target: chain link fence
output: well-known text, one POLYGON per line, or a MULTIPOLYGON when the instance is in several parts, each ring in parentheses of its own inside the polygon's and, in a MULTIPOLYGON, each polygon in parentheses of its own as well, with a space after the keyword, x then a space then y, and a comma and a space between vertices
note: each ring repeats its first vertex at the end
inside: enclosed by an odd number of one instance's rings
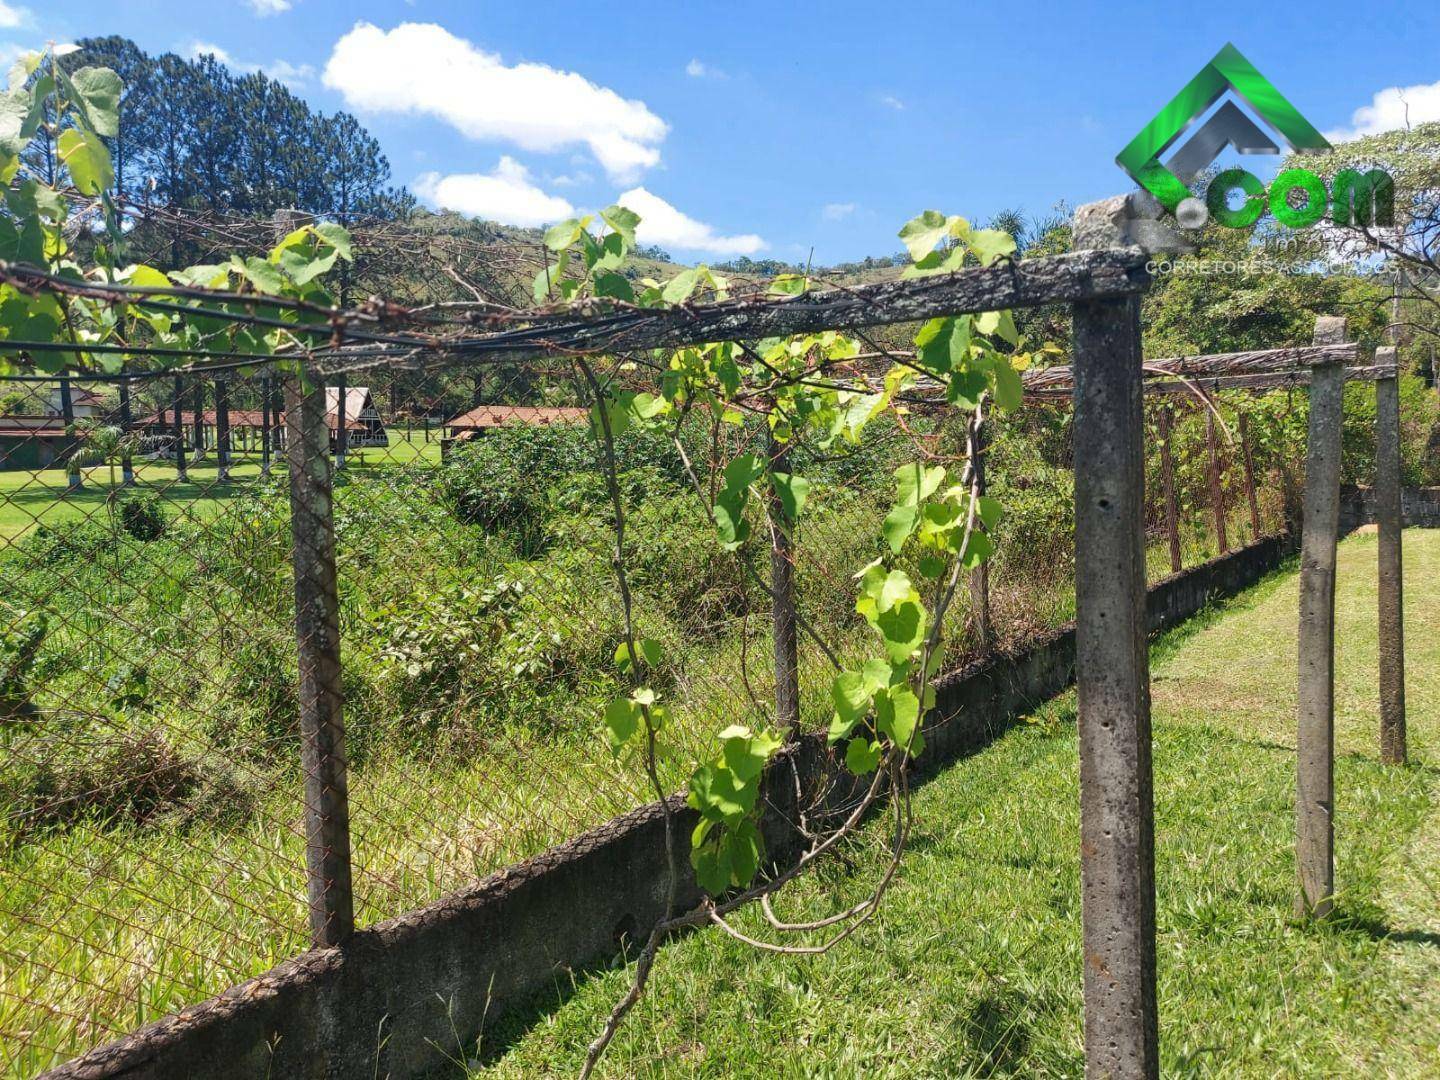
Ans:
MULTIPOLYGON (((651 800, 642 761, 611 756, 598 719, 626 683, 615 661, 624 623, 614 567, 615 518, 583 387, 565 364, 391 371, 306 387, 272 374, 9 381, 0 444, 0 614, 4 627, 0 698, 0 1037, 9 1074, 28 1075, 246 979, 326 939, 349 908, 358 927, 407 912, 651 800), (324 642, 339 633, 341 668, 326 670, 324 642), (334 477, 292 475, 298 462, 323 467, 328 456, 334 477), (343 701, 345 761, 331 743, 343 701), (333 542, 336 577, 325 577, 323 550, 333 542)), ((622 432, 615 447, 637 633, 661 643, 660 682, 677 751, 660 763, 664 787, 676 791, 727 724, 778 725, 774 574, 793 576, 799 720, 808 729, 829 722, 832 659, 851 664, 868 654, 866 626, 855 610, 854 572, 878 555, 897 464, 917 453, 958 473, 967 453, 965 426, 919 408, 844 450, 791 449, 790 469, 815 481, 808 512, 777 555, 761 513, 751 540, 733 554, 718 548, 707 508, 720 468, 742 449, 766 450, 763 422, 717 428, 698 416, 665 433, 622 432)), ((949 613, 952 667, 994 650, 1015 650, 1074 615, 1069 407, 1046 403, 985 424, 986 482, 1007 508, 996 559, 949 613)), ((1289 427, 1250 417, 1245 444, 1233 405, 1219 406, 1220 518, 1213 511, 1203 407, 1178 401, 1149 408, 1157 431, 1168 413, 1180 556, 1187 565, 1220 551, 1215 522, 1226 521, 1231 548, 1254 539, 1243 458, 1250 447, 1260 531, 1281 528, 1289 427)), ((1171 573, 1161 438, 1150 439, 1151 579, 1171 573)), ((642 377, 617 362, 608 374, 638 386, 642 377)))

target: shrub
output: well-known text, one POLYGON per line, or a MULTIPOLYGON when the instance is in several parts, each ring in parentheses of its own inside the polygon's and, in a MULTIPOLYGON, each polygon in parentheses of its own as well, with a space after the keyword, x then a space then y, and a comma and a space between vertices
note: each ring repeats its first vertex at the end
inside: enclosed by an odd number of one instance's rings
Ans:
MULTIPOLYGON (((522 556, 531 557, 540 553, 553 538, 549 518, 557 510, 579 514, 603 507, 609 495, 598 465, 598 445, 588 427, 581 425, 532 426, 504 426, 454 449, 439 476, 435 490, 437 499, 459 520, 508 537, 522 556)), ((623 431, 614 439, 617 464, 625 497, 632 501, 688 485, 683 466, 668 437, 656 432, 630 430, 623 431)))
POLYGON ((119 508, 119 518, 122 528, 134 539, 144 542, 156 540, 164 534, 166 526, 166 519, 160 504, 160 498, 152 493, 122 499, 119 508))
POLYGON ((0 634, 0 727, 6 723, 33 717, 36 711, 30 699, 28 680, 38 652, 48 632, 48 621, 44 613, 35 611, 19 612, 7 605, 0 605, 0 619, 4 619, 5 629, 0 634))
POLYGON ((182 753, 159 727, 133 730, 34 735, 0 767, 0 801, 10 819, 12 840, 23 840, 29 835, 91 819, 107 826, 130 824, 143 826, 163 820, 172 825, 227 815, 242 816, 250 810, 254 801, 224 762, 182 753))

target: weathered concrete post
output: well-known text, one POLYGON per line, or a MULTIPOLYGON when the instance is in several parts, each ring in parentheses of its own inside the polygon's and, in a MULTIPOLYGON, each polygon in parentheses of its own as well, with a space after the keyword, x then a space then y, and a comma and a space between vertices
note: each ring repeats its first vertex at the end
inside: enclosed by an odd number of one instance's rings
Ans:
MULTIPOLYGON (((987 559, 968 574, 970 605, 979 645, 986 652, 994 646, 994 634, 990 601, 989 577, 990 563, 987 559)), ((981 495, 986 494, 985 459, 987 444, 985 424, 968 425, 967 450, 974 472, 976 490, 981 495)))
POLYGON ((342 944, 354 930, 341 679, 338 598, 332 498, 332 472, 324 385, 315 385, 308 394, 293 375, 285 380, 287 438, 286 448, 291 500, 302 767, 304 771, 307 883, 312 943, 317 947, 342 944))
POLYGON ((1214 410, 1206 407, 1207 472, 1209 492, 1212 509, 1218 549, 1220 554, 1228 553, 1227 517, 1223 489, 1222 476, 1214 410))
MULTIPOLYGON (((1153 1078, 1158 1076, 1158 1026, 1155 977, 1154 836, 1147 638, 1141 335, 1138 296, 1073 305, 1075 521, 1076 528, 1077 678, 1081 800, 1081 847, 1086 1073, 1091 1078, 1153 1078)), ((1076 248, 1117 247, 1134 241, 1129 200, 1121 197, 1079 208, 1075 217, 1076 248)))
MULTIPOLYGON (((1376 380, 1376 445, 1377 461, 1375 487, 1378 540, 1380 747, 1382 761, 1394 765, 1407 760, 1404 672, 1402 554, 1403 509, 1402 505, 1399 400, 1397 373, 1376 380)), ((1394 366, 1398 360, 1395 346, 1376 349, 1375 364, 1394 366)))
POLYGON ((1172 573, 1178 573, 1182 568, 1182 560, 1172 447, 1173 418, 1170 406, 1166 404, 1159 411, 1161 473, 1165 503, 1166 527, 1172 573))
POLYGON ((1262 534, 1262 530, 1254 470, 1247 414, 1242 410, 1238 417, 1239 436, 1241 444, 1244 481, 1251 527, 1251 543, 1257 541, 1262 534))
MULTIPOLYGON (((1334 886, 1333 833, 1334 596, 1338 523, 1344 372, 1341 362, 1314 365, 1309 390, 1309 417, 1299 587, 1297 771, 1297 867, 1299 883, 1298 915, 1321 919, 1331 912, 1334 886)), ((1323 316, 1317 319, 1314 341, 1317 345, 1342 343, 1345 335, 1344 318, 1323 316)))
MULTIPOLYGON (((792 736, 799 734, 799 711, 797 607, 794 577, 794 554, 791 534, 792 524, 784 510, 778 487, 772 482, 769 495, 769 524, 771 535, 771 583, 773 654, 775 678, 776 724, 792 736)), ((788 446, 777 441, 772 432, 769 437, 768 454, 772 473, 790 474, 788 446)))

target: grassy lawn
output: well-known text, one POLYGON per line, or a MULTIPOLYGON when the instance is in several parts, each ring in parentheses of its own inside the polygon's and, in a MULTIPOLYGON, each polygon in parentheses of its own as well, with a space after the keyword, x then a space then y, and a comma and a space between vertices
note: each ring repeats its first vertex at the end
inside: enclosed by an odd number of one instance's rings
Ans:
MULTIPOLYGON (((0 470, 0 542, 13 540, 40 524, 56 524, 87 519, 107 521, 107 503, 115 489, 107 465, 84 470, 82 489, 68 493, 68 478, 64 468, 35 471, 0 470)), ((218 515, 238 495, 247 490, 260 476, 260 453, 235 453, 229 482, 221 483, 213 450, 203 460, 188 467, 186 482, 179 482, 173 463, 136 460, 136 477, 138 490, 156 494, 165 501, 170 515, 185 514, 206 521, 218 515)), ((390 446, 352 449, 347 457, 347 469, 363 472, 384 466, 439 463, 439 431, 433 431, 430 443, 419 428, 408 434, 402 426, 390 433, 390 446)), ((283 454, 276 459, 283 470, 283 454)))
MULTIPOLYGON (((1440 686, 1440 584, 1428 570, 1440 553, 1440 533, 1407 532, 1406 596, 1411 767, 1385 770, 1375 759, 1375 538, 1354 536, 1341 547, 1337 732, 1337 916, 1328 927, 1302 927, 1291 922, 1296 579, 1290 570, 1159 641, 1153 650, 1162 1071, 1185 1076, 1433 1076, 1440 1072, 1440 776, 1435 715, 1440 686)), ((600 1071, 609 1076, 1079 1076, 1083 1070, 1077 780, 1073 698, 1063 698, 918 792, 914 847, 879 919, 833 952, 820 958, 775 957, 708 930, 670 943, 662 953, 649 991, 618 1035, 600 1071)), ((476 1047, 455 1048, 477 1076, 571 1075, 631 974, 618 957, 615 967, 564 978, 530 1016, 499 1021, 476 1047)), ((776 903, 781 918, 828 915, 864 895, 882 863, 883 827, 876 825, 853 846, 851 868, 833 859, 776 903)), ((764 934, 753 910, 738 920, 744 930, 764 934)))

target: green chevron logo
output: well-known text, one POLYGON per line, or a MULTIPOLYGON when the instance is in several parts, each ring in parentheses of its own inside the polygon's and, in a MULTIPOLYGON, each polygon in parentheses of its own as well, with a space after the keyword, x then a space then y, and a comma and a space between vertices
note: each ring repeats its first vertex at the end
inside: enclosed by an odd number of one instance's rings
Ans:
MULTIPOLYGON (((1160 160, 1228 90, 1242 100, 1294 154, 1319 153, 1332 148, 1322 134, 1231 43, 1226 46, 1155 116, 1116 158, 1117 164, 1187 227, 1199 227, 1213 217, 1222 225, 1243 229, 1259 220, 1268 205, 1280 224, 1299 229, 1323 220, 1331 200, 1324 183, 1309 169, 1289 169, 1277 177, 1268 194, 1259 178, 1244 169, 1229 169, 1216 176, 1202 202, 1188 186, 1230 146, 1242 154, 1281 154, 1281 147, 1231 101, 1225 104, 1172 156, 1168 167, 1160 160), (1229 200, 1237 191, 1245 196, 1241 207, 1231 209, 1229 200)), ((1332 217, 1339 224, 1392 225, 1394 181, 1379 169, 1362 174, 1346 169, 1333 178, 1336 198, 1332 217)))

